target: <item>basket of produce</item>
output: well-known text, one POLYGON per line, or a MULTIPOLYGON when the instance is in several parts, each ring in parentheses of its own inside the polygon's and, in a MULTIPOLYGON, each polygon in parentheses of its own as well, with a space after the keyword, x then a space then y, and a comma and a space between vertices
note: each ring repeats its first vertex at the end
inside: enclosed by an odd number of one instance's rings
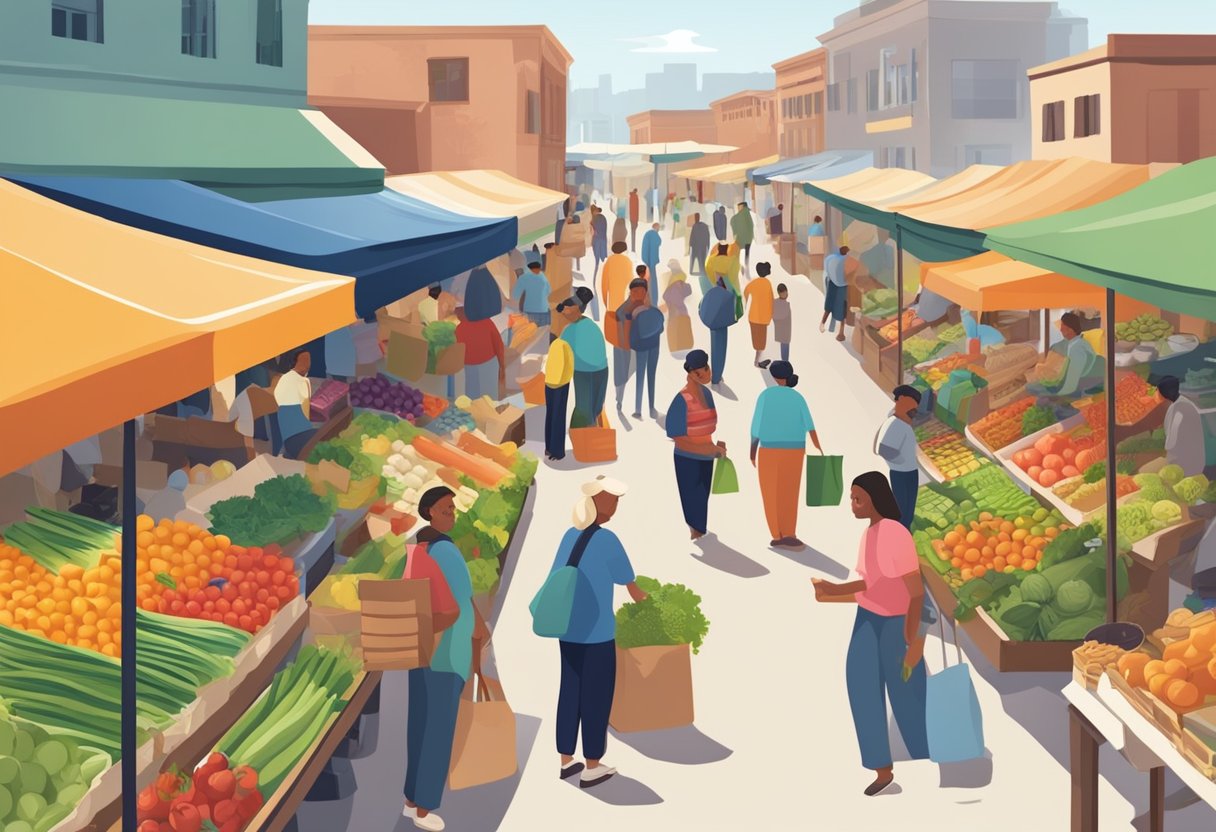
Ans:
POLYGON ((1093 691, 1097 689, 1099 679, 1106 674, 1107 668, 1113 667, 1126 652, 1118 646, 1105 644, 1094 641, 1086 641, 1073 651, 1073 677, 1076 682, 1088 690, 1093 691))
POLYGON ((1026 382, 1042 384, 1054 382, 1061 378, 1067 358, 1062 352, 1051 351, 1042 360, 1025 372, 1026 382))
POLYGON ((411 422, 419 421, 424 415, 424 393, 404 383, 392 380, 380 373, 373 377, 360 379, 354 382, 350 388, 350 402, 356 407, 385 411, 411 422))
POLYGON ((1000 450, 1023 436, 1022 429, 1022 418, 1026 411, 1033 407, 1035 402, 1034 397, 1027 397, 1005 407, 991 412, 971 425, 970 432, 992 451, 1000 450))
POLYGON ((461 429, 472 429, 476 427, 474 417, 466 411, 452 405, 445 409, 442 413, 427 424, 425 429, 435 434, 445 437, 461 429))
POLYGON ((1153 342, 1167 339, 1174 334, 1173 326, 1161 318, 1146 312, 1127 322, 1116 322, 1115 327, 1115 333, 1117 340, 1135 342, 1153 342))
POLYGON ((452 375, 464 368, 464 346, 457 343, 455 334, 456 324, 449 321, 437 321, 427 324, 422 333, 428 345, 427 372, 438 375, 452 375))
POLYGON ((709 629, 709 622, 700 609, 701 597, 681 584, 661 584, 654 579, 638 576, 637 583, 648 595, 645 601, 625 603, 616 613, 617 678, 609 725, 621 732, 660 730, 690 725, 694 720, 691 654, 698 652, 709 629))

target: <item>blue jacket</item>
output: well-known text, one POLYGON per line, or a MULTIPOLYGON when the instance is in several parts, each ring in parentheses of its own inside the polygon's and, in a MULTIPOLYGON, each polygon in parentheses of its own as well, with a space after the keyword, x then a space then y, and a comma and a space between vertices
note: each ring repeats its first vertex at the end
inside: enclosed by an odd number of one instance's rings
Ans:
POLYGON ((733 291, 721 285, 715 285, 704 295, 699 308, 699 314, 703 323, 711 330, 724 329, 736 324, 736 297, 733 291))
MULTIPOLYGON (((661 240, 660 233, 651 228, 644 236, 641 255, 641 261, 649 266, 657 264, 660 258, 661 240)), ((654 277, 652 274, 651 278, 653 282, 654 277)))

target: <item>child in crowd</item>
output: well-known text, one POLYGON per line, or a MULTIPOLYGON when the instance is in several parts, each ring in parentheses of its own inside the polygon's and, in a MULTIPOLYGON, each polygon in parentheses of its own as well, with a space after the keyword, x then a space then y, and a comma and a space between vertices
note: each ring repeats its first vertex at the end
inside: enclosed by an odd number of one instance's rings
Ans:
POLYGON ((792 325, 791 318, 791 309, 788 299, 788 290, 786 285, 782 283, 777 286, 778 297, 773 303, 773 317, 774 339, 780 347, 781 361, 789 361, 792 325))

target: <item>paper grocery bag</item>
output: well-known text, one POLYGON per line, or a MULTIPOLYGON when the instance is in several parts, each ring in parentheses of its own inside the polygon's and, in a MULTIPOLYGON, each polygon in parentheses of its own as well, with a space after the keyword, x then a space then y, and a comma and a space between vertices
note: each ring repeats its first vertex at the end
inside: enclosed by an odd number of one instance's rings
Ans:
POLYGON ((449 788, 454 790, 472 787, 498 781, 513 776, 517 771, 515 715, 506 700, 500 683, 495 679, 475 673, 468 679, 460 702, 448 778, 449 788))
POLYGON ((732 461, 726 457, 721 457, 715 462, 711 487, 711 494, 730 494, 739 492, 738 479, 736 469, 732 461))
POLYGON ((627 649, 618 647, 615 692, 609 722, 612 728, 620 732, 649 731, 680 727, 694 723, 694 710, 690 646, 685 644, 670 646, 647 646, 627 649))
POLYGON ((668 322, 667 335, 669 350, 674 353, 692 349, 694 345, 694 340, 690 316, 681 315, 671 317, 668 322))
POLYGON ((808 455, 806 461, 806 506, 835 506, 840 504, 843 494, 843 456, 808 455))

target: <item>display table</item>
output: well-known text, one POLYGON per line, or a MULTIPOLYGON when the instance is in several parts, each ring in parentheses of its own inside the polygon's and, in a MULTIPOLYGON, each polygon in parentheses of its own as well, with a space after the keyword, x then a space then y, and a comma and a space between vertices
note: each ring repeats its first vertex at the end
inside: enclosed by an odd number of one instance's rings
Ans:
POLYGON ((1062 691, 1069 703, 1071 792, 1071 832, 1098 832, 1098 748, 1106 741, 1138 770, 1148 774, 1150 793, 1149 832, 1164 832, 1164 772, 1167 767, 1206 804, 1216 809, 1216 783, 1206 778, 1187 761, 1168 739, 1127 701, 1106 676, 1101 676, 1096 691, 1090 691, 1073 681, 1062 691))

